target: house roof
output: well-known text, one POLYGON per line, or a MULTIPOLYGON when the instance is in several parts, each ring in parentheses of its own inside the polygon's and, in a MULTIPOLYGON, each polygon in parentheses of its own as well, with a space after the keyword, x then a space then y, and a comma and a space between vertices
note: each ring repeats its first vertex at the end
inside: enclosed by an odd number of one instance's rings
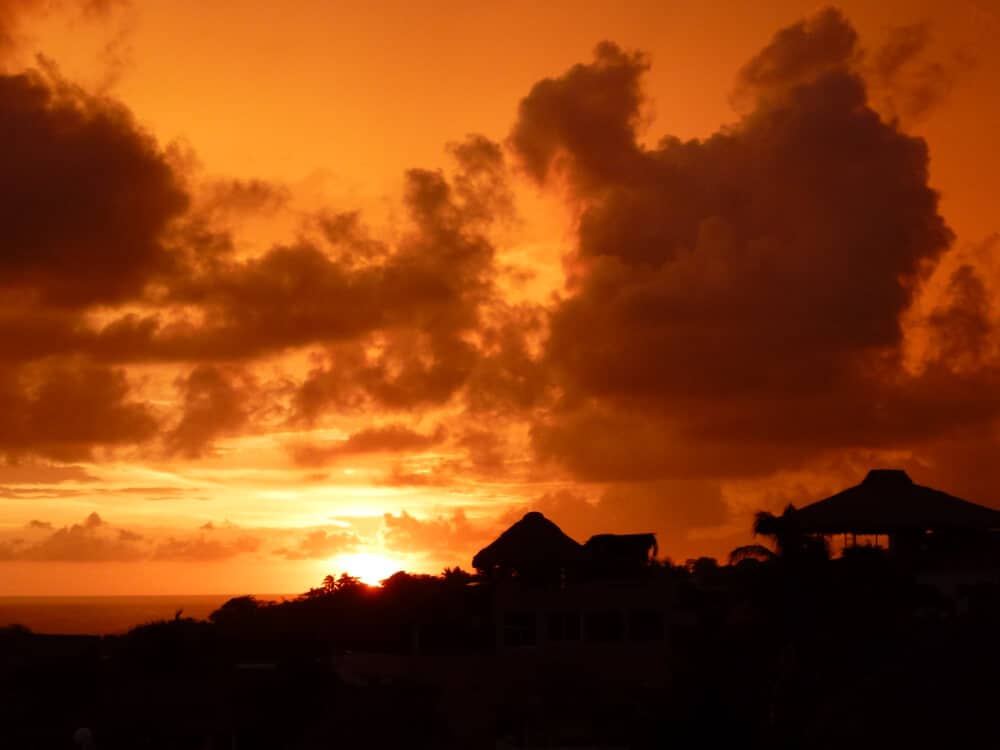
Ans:
POLYGON ((796 513, 796 520, 802 530, 809 533, 888 533, 911 530, 952 529, 1000 529, 1000 511, 976 504, 937 490, 914 483, 904 471, 896 469, 876 469, 869 472, 860 484, 800 509, 796 513))
POLYGON ((584 557, 583 547, 566 534, 555 524, 539 512, 534 511, 526 514, 489 545, 478 552, 471 563, 476 570, 487 570, 497 567, 519 567, 543 565, 559 565, 578 562, 584 557))
POLYGON ((637 534, 600 534, 592 536, 584 545, 584 549, 594 558, 633 558, 639 560, 647 560, 652 552, 653 556, 659 552, 655 534, 651 533, 639 533, 637 534))

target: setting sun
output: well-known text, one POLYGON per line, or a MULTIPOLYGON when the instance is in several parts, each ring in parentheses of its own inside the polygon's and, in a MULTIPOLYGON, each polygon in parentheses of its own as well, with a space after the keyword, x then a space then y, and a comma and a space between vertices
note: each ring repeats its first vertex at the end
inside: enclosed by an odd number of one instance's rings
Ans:
POLYGON ((342 572, 360 579, 363 583, 376 586, 397 571, 403 570, 407 567, 402 561, 376 553, 357 553, 355 554, 339 555, 331 560, 331 565, 336 570, 338 575, 342 572))

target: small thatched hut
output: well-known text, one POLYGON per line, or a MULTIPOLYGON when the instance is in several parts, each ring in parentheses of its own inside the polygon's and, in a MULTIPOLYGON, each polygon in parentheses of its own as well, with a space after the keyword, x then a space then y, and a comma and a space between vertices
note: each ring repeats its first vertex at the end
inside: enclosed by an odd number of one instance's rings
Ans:
POLYGON ((581 545, 563 532, 558 526, 539 512, 532 511, 526 514, 489 545, 478 552, 472 562, 474 568, 482 573, 491 575, 502 574, 514 574, 522 577, 547 571, 559 571, 580 564, 584 558, 584 551, 581 545))

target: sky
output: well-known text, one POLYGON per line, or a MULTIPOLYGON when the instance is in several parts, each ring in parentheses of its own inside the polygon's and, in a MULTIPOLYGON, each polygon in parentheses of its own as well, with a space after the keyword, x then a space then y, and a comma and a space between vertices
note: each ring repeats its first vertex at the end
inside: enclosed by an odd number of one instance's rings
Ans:
POLYGON ((1000 6, 992 0, 853 2, 559 2, 297 3, 173 0, 0 0, 0 453, 0 595, 299 592, 343 571, 374 581, 399 569, 427 572, 461 564, 527 510, 540 510, 581 541, 595 533, 653 532, 672 561, 725 553, 747 541, 753 512, 806 504, 857 482, 873 467, 904 467, 917 482, 1000 508, 1000 351, 997 346, 1000 159, 993 143, 1000 126, 1000 6))

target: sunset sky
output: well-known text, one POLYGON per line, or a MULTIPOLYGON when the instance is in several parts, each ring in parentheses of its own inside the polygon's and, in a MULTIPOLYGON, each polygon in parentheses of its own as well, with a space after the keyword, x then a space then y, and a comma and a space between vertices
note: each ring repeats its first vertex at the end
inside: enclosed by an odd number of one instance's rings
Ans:
POLYGON ((0 0, 0 454, 0 594, 298 592, 344 570, 374 580, 400 569, 431 572, 462 564, 526 510, 539 509, 580 540, 599 532, 657 532, 661 553, 677 561, 745 544, 753 511, 809 502, 859 481, 871 466, 904 467, 916 481, 1000 508, 1000 308, 1000 150, 1000 4, 994 0, 813 2, 297 2, 162 0, 0 0))

